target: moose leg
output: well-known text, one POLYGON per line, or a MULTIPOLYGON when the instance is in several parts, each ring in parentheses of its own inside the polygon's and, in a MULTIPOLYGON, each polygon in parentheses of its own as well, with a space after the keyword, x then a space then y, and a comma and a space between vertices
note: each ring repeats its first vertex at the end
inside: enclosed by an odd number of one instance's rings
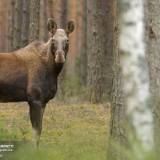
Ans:
POLYGON ((43 115, 45 107, 45 105, 38 101, 31 101, 33 102, 29 102, 30 108, 30 118, 33 130, 34 130, 35 134, 36 146, 39 146, 39 142, 42 129, 42 123, 43 115))

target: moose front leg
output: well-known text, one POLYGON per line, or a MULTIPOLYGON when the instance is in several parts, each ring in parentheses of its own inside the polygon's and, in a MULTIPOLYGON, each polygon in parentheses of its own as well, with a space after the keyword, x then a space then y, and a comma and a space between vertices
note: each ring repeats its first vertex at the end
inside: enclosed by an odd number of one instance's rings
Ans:
POLYGON ((36 146, 38 147, 39 145, 40 137, 42 129, 42 125, 43 115, 45 107, 45 104, 44 104, 39 101, 34 100, 30 102, 29 101, 30 111, 30 118, 33 130, 34 130, 35 134, 36 146))

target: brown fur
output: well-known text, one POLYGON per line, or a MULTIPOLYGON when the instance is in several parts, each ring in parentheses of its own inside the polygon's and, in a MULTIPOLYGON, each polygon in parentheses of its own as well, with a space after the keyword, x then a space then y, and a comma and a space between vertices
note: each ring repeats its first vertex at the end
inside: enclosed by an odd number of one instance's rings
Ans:
POLYGON ((30 107, 30 117, 33 129, 35 130, 38 137, 36 141, 37 145, 38 145, 41 132, 42 128, 42 120, 45 107, 48 101, 54 97, 56 93, 57 89, 57 79, 59 74, 63 67, 63 63, 65 60, 69 45, 68 42, 68 33, 72 31, 69 26, 67 32, 62 29, 57 29, 56 23, 51 19, 50 19, 48 24, 52 34, 52 36, 47 43, 36 41, 30 44, 24 48, 18 50, 10 53, 0 53, 0 102, 12 102, 27 101, 30 107))
POLYGON ((54 62, 53 58, 49 60, 47 56, 47 45, 39 42, 38 41, 30 44, 26 47, 12 53, 1 53, 0 56, 0 101, 3 102, 11 102, 24 101, 28 101, 29 95, 32 94, 33 90, 34 90, 34 92, 39 92, 38 94, 42 97, 44 103, 47 103, 50 98, 53 98, 54 94, 50 91, 51 89, 56 88, 57 78, 58 74, 58 70, 60 72, 61 67, 56 66, 56 64, 54 67, 54 62), (46 93, 43 95, 41 94, 46 93))

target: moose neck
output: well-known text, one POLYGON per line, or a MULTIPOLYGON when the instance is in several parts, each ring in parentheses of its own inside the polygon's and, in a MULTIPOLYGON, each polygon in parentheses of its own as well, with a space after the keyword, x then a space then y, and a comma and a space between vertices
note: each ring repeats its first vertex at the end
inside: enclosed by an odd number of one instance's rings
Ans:
POLYGON ((62 70, 64 64, 62 63, 57 63, 59 64, 55 63, 54 63, 53 67, 53 71, 57 77, 62 70))

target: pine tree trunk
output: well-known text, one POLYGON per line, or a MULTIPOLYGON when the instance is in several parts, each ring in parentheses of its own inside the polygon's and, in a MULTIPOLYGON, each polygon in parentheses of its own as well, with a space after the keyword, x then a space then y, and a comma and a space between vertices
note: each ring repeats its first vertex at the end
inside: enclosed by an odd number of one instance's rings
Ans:
POLYGON ((113 4, 112 0, 105 1, 103 0, 88 0, 87 2, 88 12, 87 17, 88 21, 87 26, 87 39, 88 69, 88 84, 90 101, 94 103, 102 101, 102 100, 107 94, 107 98, 110 98, 110 95, 112 87, 112 83, 113 73, 112 69, 113 57, 113 8, 113 4))
POLYGON ((61 0, 61 12, 60 19, 61 23, 60 21, 60 26, 61 28, 65 28, 67 23, 67 17, 68 13, 67 15, 68 9, 68 0, 61 0))
POLYGON ((54 13, 53 15, 54 11, 53 7, 54 3, 53 5, 53 0, 46 0, 48 1, 44 0, 45 4, 46 2, 47 15, 48 18, 54 18, 54 13))
POLYGON ((45 41, 47 41, 48 35, 47 26, 46 28, 47 24, 47 4, 46 0, 40 0, 40 26, 39 39, 45 41))
POLYGON ((40 12, 39 14, 40 10, 40 0, 31 0, 30 3, 30 17, 29 32, 29 42, 31 42, 39 38, 39 20, 40 12))
POLYGON ((154 0, 151 1, 149 0, 146 2, 147 14, 146 12, 147 18, 147 27, 146 25, 148 38, 147 49, 147 57, 149 66, 150 80, 150 88, 152 96, 153 109, 154 119, 154 136, 155 146, 157 153, 157 160, 159 159, 160 147, 160 17, 159 19, 160 11, 159 9, 160 5, 160 1, 154 0))
POLYGON ((79 73, 81 84, 83 84, 85 87, 87 83, 87 35, 86 37, 87 33, 87 1, 85 0, 81 1, 83 2, 83 11, 81 11, 82 13, 82 31, 80 32, 81 36, 81 40, 82 42, 80 47, 79 48, 79 53, 80 55, 79 58, 80 56, 79 60, 80 58, 79 67, 79 73))
POLYGON ((122 74, 120 63, 120 56, 118 40, 119 38, 119 29, 118 16, 119 14, 117 6, 117 0, 114 0, 114 18, 115 22, 114 29, 114 57, 113 70, 114 74, 113 79, 112 101, 111 105, 111 109, 110 128, 109 142, 108 151, 108 158, 112 160, 124 160, 127 158, 121 152, 117 144, 120 146, 126 147, 127 143, 125 127, 126 122, 125 121, 125 115, 124 96, 123 90, 122 88, 123 86, 122 81, 123 83, 122 74))
POLYGON ((21 24, 22 28, 21 41, 21 47, 23 47, 27 45, 28 44, 28 40, 29 26, 29 13, 30 15, 29 11, 30 5, 30 0, 23 0, 23 12, 22 16, 23 14, 22 26, 21 24))
POLYGON ((22 11, 23 1, 21 0, 15 0, 15 6, 14 13, 15 11, 14 20, 14 26, 13 41, 13 49, 15 50, 20 48, 21 46, 21 34, 22 18, 22 11))
POLYGON ((14 29, 14 17, 15 11, 14 13, 15 4, 15 0, 11 0, 9 7, 9 15, 8 19, 9 17, 8 22, 9 20, 8 24, 9 22, 8 29, 8 37, 7 35, 8 39, 8 47, 7 48, 8 52, 13 50, 13 43, 14 29))
POLYGON ((53 8, 54 12, 54 18, 57 23, 59 28, 65 28, 67 23, 67 19, 68 13, 67 14, 68 10, 68 0, 55 0, 54 3, 54 10, 53 8))

